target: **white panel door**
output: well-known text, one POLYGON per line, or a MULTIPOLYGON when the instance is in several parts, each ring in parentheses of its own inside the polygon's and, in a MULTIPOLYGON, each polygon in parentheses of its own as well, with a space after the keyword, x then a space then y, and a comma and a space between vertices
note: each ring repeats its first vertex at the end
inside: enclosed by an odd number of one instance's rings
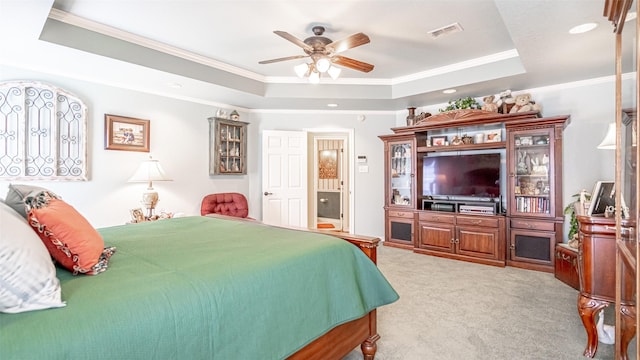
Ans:
POLYGON ((262 169, 263 217, 263 222, 270 225, 276 225, 306 227, 308 223, 307 204, 308 193, 307 188, 307 132, 279 131, 263 130, 262 152, 263 156, 262 169))

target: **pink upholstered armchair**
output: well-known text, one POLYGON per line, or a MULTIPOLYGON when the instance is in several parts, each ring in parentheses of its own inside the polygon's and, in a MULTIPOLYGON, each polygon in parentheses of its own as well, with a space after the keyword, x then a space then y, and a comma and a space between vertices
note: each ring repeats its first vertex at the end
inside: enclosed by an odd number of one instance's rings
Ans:
POLYGON ((201 206, 201 215, 205 215, 213 213, 237 217, 246 218, 248 217, 248 203, 246 198, 243 194, 231 192, 227 193, 208 194, 203 198, 201 206))

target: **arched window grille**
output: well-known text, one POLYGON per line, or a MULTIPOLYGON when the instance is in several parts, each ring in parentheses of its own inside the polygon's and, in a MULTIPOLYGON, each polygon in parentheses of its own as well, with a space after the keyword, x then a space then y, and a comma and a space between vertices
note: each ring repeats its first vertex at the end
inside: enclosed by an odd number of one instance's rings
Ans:
POLYGON ((19 81, 0 82, 0 180, 87 180, 87 108, 83 101, 76 96, 60 88, 39 82, 19 81))

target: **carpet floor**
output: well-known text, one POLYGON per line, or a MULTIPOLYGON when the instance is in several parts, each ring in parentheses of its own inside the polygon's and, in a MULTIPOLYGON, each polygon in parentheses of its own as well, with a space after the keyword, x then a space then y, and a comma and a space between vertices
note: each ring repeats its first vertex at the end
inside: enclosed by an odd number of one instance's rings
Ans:
MULTIPOLYGON (((378 342, 377 360, 401 360, 520 359, 553 359, 584 360, 582 354, 586 345, 586 333, 577 311, 577 291, 556 279, 553 274, 508 267, 502 268, 417 254, 407 250, 381 246, 378 253, 378 266, 401 297, 397 302, 378 309, 378 332, 381 338, 378 342)), ((595 359, 614 359, 614 345, 599 343, 595 359)), ((613 304, 605 310, 605 324, 614 324, 613 304)), ((363 359, 358 347, 342 360, 363 359)), ((629 348, 630 359, 635 359, 636 343, 634 338, 629 348)))

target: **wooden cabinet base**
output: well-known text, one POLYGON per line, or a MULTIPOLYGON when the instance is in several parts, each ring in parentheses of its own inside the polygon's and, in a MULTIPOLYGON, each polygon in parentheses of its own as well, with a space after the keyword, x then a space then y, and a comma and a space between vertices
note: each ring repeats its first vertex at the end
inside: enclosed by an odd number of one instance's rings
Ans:
POLYGON ((497 260, 480 258, 471 256, 467 256, 459 254, 428 250, 419 248, 415 248, 412 250, 416 253, 435 256, 445 258, 453 259, 482 264, 496 266, 501 267, 505 267, 505 262, 502 260, 497 260))
POLYGON ((383 245, 386 246, 394 247, 398 248, 407 249, 411 250, 414 249, 414 245, 412 244, 406 243, 401 243, 393 242, 388 240, 383 242, 383 245))
POLYGON ((506 262, 507 267, 508 266, 515 267, 524 269, 544 272, 553 273, 554 271, 554 267, 549 265, 543 264, 536 264, 524 262, 508 260, 506 262))
POLYGON ((472 215, 435 212, 431 211, 423 211, 418 213, 418 235, 414 252, 453 259, 503 267, 505 266, 505 216, 472 215))
POLYGON ((555 252, 556 244, 561 243, 562 227, 562 221, 537 219, 520 217, 510 217, 508 231, 509 242, 507 256, 507 265, 525 269, 554 273, 555 261, 555 252))

